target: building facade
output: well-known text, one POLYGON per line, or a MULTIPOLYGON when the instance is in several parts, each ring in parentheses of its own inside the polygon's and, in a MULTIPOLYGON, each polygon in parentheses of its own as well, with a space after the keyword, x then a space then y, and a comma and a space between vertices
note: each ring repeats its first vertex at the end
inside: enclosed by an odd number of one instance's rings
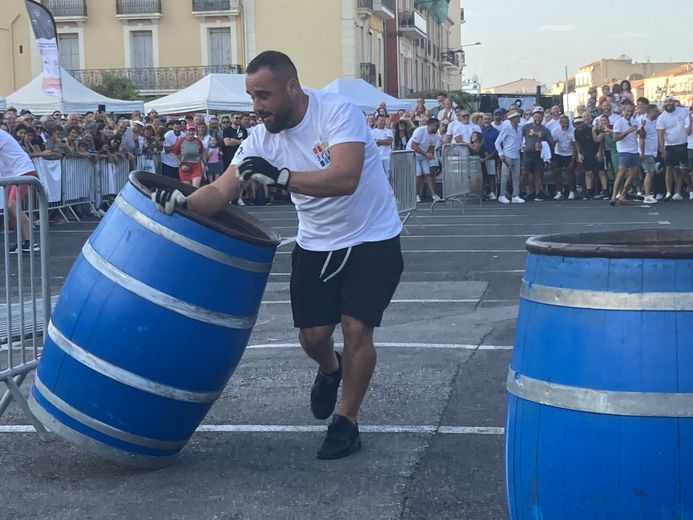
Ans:
POLYGON ((585 104, 589 98, 588 90, 592 86, 612 85, 625 79, 638 80, 656 73, 670 69, 681 64, 680 62, 648 62, 638 63, 627 57, 621 57, 614 59, 601 59, 580 67, 575 75, 575 95, 576 103, 585 104))
MULTIPOLYGON (((459 87, 464 54, 453 50, 459 48, 461 11, 457 0, 126 0, 41 0, 52 13, 56 21, 62 67, 88 86, 99 85, 106 74, 129 77, 143 96, 158 96, 184 88, 211 72, 233 73, 242 71, 250 60, 262 50, 276 49, 287 53, 295 61, 303 85, 319 88, 339 77, 360 78, 395 95, 427 89, 446 90, 459 87)), ((30 28, 23 0, 3 0, 3 9, 0 13, 0 67, 10 74, 0 75, 0 95, 7 95, 24 85, 41 72, 41 61, 30 28)))
POLYGON ((662 103, 666 97, 671 96, 675 97, 683 106, 690 107, 693 103, 693 64, 684 64, 656 74, 646 77, 642 80, 643 86, 643 95, 649 99, 653 103, 662 103))

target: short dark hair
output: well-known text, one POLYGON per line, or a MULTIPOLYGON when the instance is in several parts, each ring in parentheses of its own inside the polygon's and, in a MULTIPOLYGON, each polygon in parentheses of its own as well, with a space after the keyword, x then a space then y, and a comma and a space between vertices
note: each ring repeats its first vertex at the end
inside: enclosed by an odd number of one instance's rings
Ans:
POLYGON ((427 125, 429 125, 439 123, 439 119, 435 117, 430 117, 427 121, 427 125))
POLYGON ((246 69, 246 74, 252 74, 256 73, 262 68, 267 68, 274 73, 277 72, 285 76, 287 79, 293 77, 298 78, 297 70, 291 59, 285 54, 281 52, 272 50, 260 52, 249 64, 246 69))
POLYGON ((644 104, 649 105, 650 103, 647 97, 640 97, 638 99, 637 97, 636 103, 640 104, 644 104))

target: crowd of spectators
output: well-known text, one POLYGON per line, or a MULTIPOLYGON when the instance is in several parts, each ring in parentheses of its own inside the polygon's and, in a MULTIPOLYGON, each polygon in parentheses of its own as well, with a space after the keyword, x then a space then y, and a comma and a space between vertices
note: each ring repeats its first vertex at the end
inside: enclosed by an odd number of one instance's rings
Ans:
POLYGON ((497 108, 492 113, 474 112, 463 106, 455 106, 445 93, 439 94, 435 108, 427 110, 423 99, 417 99, 411 109, 389 114, 383 104, 365 117, 381 154, 385 171, 389 173, 390 157, 393 150, 413 150, 416 154, 417 196, 420 201, 425 191, 434 201, 440 199, 433 180, 442 169, 441 152, 443 145, 451 143, 466 144, 474 158, 478 156, 484 174, 487 198, 506 204, 546 200, 603 199, 615 204, 625 204, 630 199, 640 199, 650 204, 660 201, 693 199, 693 108, 682 107, 676 99, 668 96, 660 107, 644 97, 634 99, 629 80, 617 84, 591 88, 589 101, 570 114, 563 114, 560 106, 555 105, 546 110, 538 104, 522 107, 520 99, 506 108, 497 108))

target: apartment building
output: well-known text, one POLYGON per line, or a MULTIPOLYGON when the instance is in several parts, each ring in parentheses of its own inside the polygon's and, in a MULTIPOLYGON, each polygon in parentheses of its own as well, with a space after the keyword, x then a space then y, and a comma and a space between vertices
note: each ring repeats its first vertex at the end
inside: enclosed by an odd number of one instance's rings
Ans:
POLYGON ((642 83, 643 95, 651 101, 655 103, 662 103, 667 96, 672 96, 679 100, 683 106, 690 107, 693 103, 693 64, 687 63, 672 68, 643 78, 642 83))
MULTIPOLYGON (((62 67, 88 86, 98 85, 106 73, 128 77, 144 96, 163 95, 185 87, 212 72, 239 73, 255 55, 265 49, 277 49, 287 53, 296 62, 303 85, 319 88, 338 77, 361 78, 382 89, 398 95, 425 89, 458 88, 464 55, 454 50, 459 47, 461 11, 457 0, 265 0, 41 0, 55 18, 62 67)), ((0 66, 10 74, 0 75, 0 95, 7 95, 28 82, 41 71, 41 60, 32 37, 23 0, 3 0, 3 9, 0 13, 0 66)))

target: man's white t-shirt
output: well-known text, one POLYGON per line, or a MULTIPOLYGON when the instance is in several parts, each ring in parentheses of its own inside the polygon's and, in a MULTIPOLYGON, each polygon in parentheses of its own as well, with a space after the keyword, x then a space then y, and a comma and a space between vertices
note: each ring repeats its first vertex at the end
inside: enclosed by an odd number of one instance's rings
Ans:
MULTIPOLYGON (((379 129, 374 127, 370 132, 374 140, 382 140, 390 138, 394 139, 394 134, 392 130, 388 128, 379 129)), ((384 160, 389 160, 391 156, 392 149, 392 145, 376 145, 381 159, 384 160)))
POLYGON ((31 172, 35 172, 36 168, 26 152, 21 147, 13 136, 0 128, 0 177, 7 178, 18 177, 31 172))
MULTIPOLYGON (((185 137, 181 130, 180 136, 176 136, 173 130, 169 130, 164 134, 163 147, 170 147, 174 146, 177 141, 180 137, 185 137)), ((177 168, 179 165, 175 158, 175 154, 171 153, 167 153, 162 148, 161 155, 161 162, 166 165, 177 168)))
POLYGON ((456 126, 453 132, 453 142, 456 142, 455 139, 457 136, 461 136, 464 143, 469 143, 473 132, 477 132, 481 133, 481 128, 477 125, 473 123, 465 124, 463 123, 456 126))
POLYGON ((575 142, 574 129, 570 128, 564 131, 560 126, 557 127, 553 124, 553 130, 550 131, 555 143, 554 154, 570 158, 573 155, 575 147, 575 142))
POLYGON ((649 156, 656 157, 658 152, 658 137, 656 128, 657 120, 651 120, 646 117, 644 118, 645 124, 644 129, 645 133, 644 144, 644 155, 649 156))
POLYGON ((686 120, 689 118, 687 110, 681 107, 677 107, 672 113, 663 110, 657 119, 656 130, 664 130, 665 140, 665 146, 675 146, 687 143, 686 120))
POLYGON ((309 97, 307 110, 301 122, 294 127, 272 135, 264 125, 258 125, 238 149, 231 163, 238 167, 246 157, 259 156, 279 168, 287 168, 292 171, 308 172, 327 168, 330 164, 330 148, 341 143, 363 143, 365 147, 364 163, 356 190, 352 195, 332 197, 316 197, 294 193, 290 193, 298 214, 299 223, 296 241, 299 246, 309 251, 333 251, 365 243, 386 240, 398 235, 402 228, 392 190, 386 178, 378 151, 361 111, 352 103, 340 95, 311 89, 303 89, 309 97))
MULTIPOLYGON (((626 153, 639 154, 639 149, 636 130, 631 132, 631 133, 616 142, 617 153, 626 153)), ((632 126, 638 128, 638 122, 634 119, 628 120, 624 117, 615 122, 613 128, 613 133, 624 133, 632 126)))
POLYGON ((426 151, 431 147, 435 148, 438 143, 439 138, 437 132, 429 133, 427 126, 421 126, 415 129, 407 145, 407 150, 415 151, 412 146, 413 141, 417 143, 419 147, 426 151))
POLYGON ((462 124, 458 119, 454 119, 448 124, 446 132, 446 136, 450 136, 449 137, 451 140, 455 130, 455 129, 458 125, 462 124))

